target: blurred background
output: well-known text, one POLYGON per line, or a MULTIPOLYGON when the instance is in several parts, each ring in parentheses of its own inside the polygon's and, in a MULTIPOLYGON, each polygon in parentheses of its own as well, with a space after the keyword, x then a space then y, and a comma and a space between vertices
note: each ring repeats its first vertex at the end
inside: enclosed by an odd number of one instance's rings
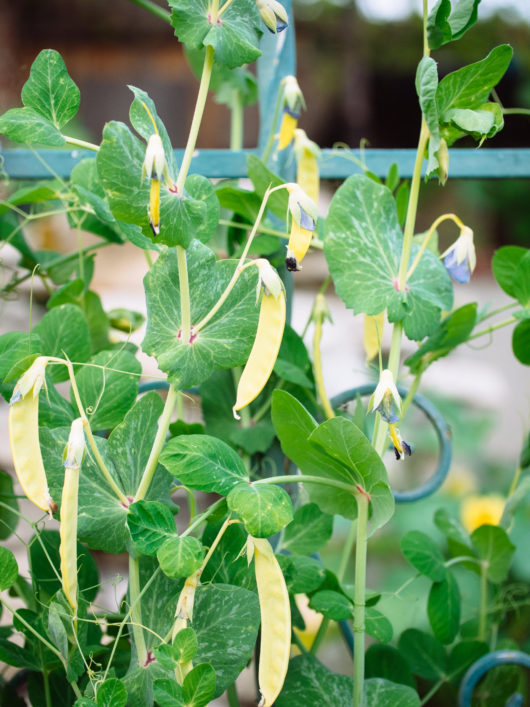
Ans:
MULTIPOLYGON (((146 90, 153 99, 175 147, 185 147, 198 84, 169 25, 127 0, 19 0, 15 3, 4 0, 0 5, 0 113, 20 103, 20 91, 36 55, 44 48, 58 49, 81 92, 81 108, 68 134, 99 143, 105 121, 128 120, 131 84, 146 90)), ((368 142, 366 158, 369 167, 369 148, 415 148, 421 121, 413 82, 422 42, 418 0, 294 0, 299 82, 308 106, 299 124, 323 148, 342 142, 355 149, 363 139, 368 142)), ((397 598, 393 592, 414 573, 400 557, 399 539, 406 530, 421 528, 436 535, 431 516, 441 505, 458 516, 462 500, 473 493, 507 494, 529 420, 530 392, 528 369, 514 359, 511 349, 511 330, 503 328, 492 337, 484 337, 438 362, 424 377, 422 391, 437 403, 453 429, 454 459, 450 478, 436 498, 399 508, 392 523, 372 538, 368 585, 387 592, 380 609, 392 619, 396 637, 407 625, 426 626, 422 581, 415 582, 397 598)), ((455 286, 456 306, 472 300, 495 309, 510 301, 492 279, 490 264, 494 249, 506 244, 530 245, 530 180, 451 180, 442 188, 432 181, 422 186, 417 232, 425 230, 439 214, 452 210, 474 230, 479 265, 469 286, 455 286)), ((530 108, 530 3, 526 0, 483 0, 479 8, 479 22, 462 39, 434 53, 440 76, 486 56, 495 45, 508 42, 514 47, 514 59, 497 92, 504 106, 530 108)), ((325 327, 322 348, 325 381, 330 396, 368 380, 362 341, 362 319, 349 312, 332 293, 327 300, 335 323, 325 327)), ((106 310, 119 306, 145 311, 141 280, 147 266, 142 252, 130 246, 108 248, 98 256, 92 289, 100 293, 106 310)), ((393 483, 403 489, 434 471, 437 451, 435 437, 413 414, 403 430, 424 448, 412 458, 410 466, 391 466, 393 483)), ((300 333, 310 313, 314 294, 326 276, 326 266, 321 254, 313 253, 304 261, 304 270, 297 274, 292 324, 300 333)), ((210 98, 197 146, 223 149, 229 145, 230 111, 210 98)), ((530 539, 530 512, 527 508, 516 520, 512 536, 519 546, 514 562, 513 583, 527 592, 530 573, 527 550, 530 539)), ((482 147, 530 147, 530 116, 509 115, 502 132, 482 147)), ((67 251, 77 247, 77 240, 60 218, 35 228, 30 237, 43 246, 67 251)), ((20 290, 16 299, 0 303, 0 332, 28 327, 29 286, 20 290)), ((529 612, 524 608, 511 614, 504 630, 507 636, 528 640, 529 612)), ((342 645, 331 636, 325 660, 335 670, 349 672, 349 662, 342 645)), ((257 143, 257 108, 245 109, 245 148, 257 143)), ((1 404, 0 467, 11 468, 5 421, 8 410, 1 404)), ((345 531, 338 518, 328 560, 337 563, 345 531)), ((112 581, 117 565, 111 561, 106 577, 110 603, 121 593, 112 581)), ((338 182, 324 185, 320 208, 323 216, 338 182)), ((472 578, 462 578, 470 610, 477 588, 472 578)), ((441 250, 455 240, 454 228, 440 227, 441 250)), ((1 267, 14 267, 17 255, 4 248, 0 253, 1 267)), ((45 312, 37 287, 33 322, 45 312)), ((146 375, 156 373, 156 362, 142 355, 146 375)), ((187 410, 190 420, 200 417, 197 401, 187 410)), ((132 339, 138 345, 144 336, 141 330, 132 339)), ((413 352, 415 345, 407 341, 405 353, 413 352)), ((311 352, 311 328, 306 342, 311 352)), ((461 140, 457 146, 474 147, 461 140)))

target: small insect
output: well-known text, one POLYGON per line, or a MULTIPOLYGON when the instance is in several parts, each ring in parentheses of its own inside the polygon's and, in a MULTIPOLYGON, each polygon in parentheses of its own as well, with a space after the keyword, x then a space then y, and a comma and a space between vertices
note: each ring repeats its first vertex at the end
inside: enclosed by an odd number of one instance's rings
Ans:
POLYGON ((39 438, 38 405, 40 388, 45 384, 45 369, 48 362, 48 357, 38 357, 16 384, 10 403, 8 418, 9 438, 15 470, 22 489, 29 500, 42 510, 53 513, 57 510, 57 506, 50 495, 41 453, 39 438))
POLYGON ((261 631, 260 654, 258 673, 259 688, 262 697, 258 707, 271 707, 282 689, 289 663, 291 639, 291 619, 289 597, 284 577, 281 569, 268 540, 248 536, 247 557, 251 558, 251 553, 253 548, 255 573, 260 605, 261 621, 261 631))

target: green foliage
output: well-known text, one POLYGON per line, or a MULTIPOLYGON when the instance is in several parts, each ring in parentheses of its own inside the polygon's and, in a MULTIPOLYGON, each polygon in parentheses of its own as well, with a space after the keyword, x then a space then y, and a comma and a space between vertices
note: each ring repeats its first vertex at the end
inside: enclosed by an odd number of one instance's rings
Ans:
POLYGON ((177 534, 173 515, 167 506, 155 501, 138 501, 130 505, 127 517, 127 523, 135 548, 140 552, 147 555, 155 555, 160 547, 167 539, 177 534))
POLYGON ((201 566, 203 558, 203 548, 200 542, 196 538, 190 537, 169 537, 159 548, 157 552, 157 558, 163 571, 167 576, 172 578, 187 577, 191 575, 201 566))
POLYGON ((227 497, 228 508, 240 518, 249 534, 255 537, 267 538, 284 528, 293 518, 292 502, 287 492, 280 487, 272 484, 268 485, 251 484, 242 482, 234 485, 227 497))

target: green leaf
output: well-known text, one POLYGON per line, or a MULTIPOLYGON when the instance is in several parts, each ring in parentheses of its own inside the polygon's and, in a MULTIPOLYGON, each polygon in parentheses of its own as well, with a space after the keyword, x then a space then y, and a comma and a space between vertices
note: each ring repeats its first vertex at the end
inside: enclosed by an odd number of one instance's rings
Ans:
POLYGON ((152 580, 153 575, 159 567, 158 559, 146 556, 140 556, 140 587, 144 588, 149 581, 149 587, 142 593, 142 621, 151 630, 145 632, 146 645, 148 649, 160 645, 159 637, 170 634, 175 618, 175 610, 179 596, 184 584, 182 579, 176 580, 168 577, 162 572, 157 572, 156 577, 152 580))
MULTIPOLYGON (((309 441, 309 436, 317 427, 317 423, 302 405, 291 394, 277 389, 273 394, 272 409, 272 420, 285 455, 305 474, 344 481, 349 476, 341 464, 309 441)), ((352 520, 357 514, 357 507, 354 495, 345 494, 343 490, 326 486, 306 483, 306 487, 312 500, 326 513, 342 515, 352 520)))
POLYGON ((480 0, 455 0, 454 8, 451 7, 451 0, 439 0, 429 13, 427 20, 428 43, 431 50, 435 50, 447 43, 459 38, 477 22, 477 10, 480 0))
POLYGON ((68 658, 68 638, 66 630, 61 617, 63 610, 59 603, 52 601, 48 608, 48 613, 47 632, 51 639, 53 644, 59 651, 64 658, 68 658))
POLYGON ((494 276, 501 288, 509 295, 515 298, 514 281, 515 273, 520 262, 528 253, 528 249, 518 246, 504 246, 495 251, 492 260, 492 268, 494 276))
POLYGON ((308 653, 297 656, 289 662, 289 667, 282 691, 275 702, 275 707, 306 707, 310 705, 314 707, 321 707, 351 705, 352 701, 353 681, 351 677, 333 672, 326 667, 312 654, 308 653))
POLYGON ((287 588, 292 595, 301 593, 308 594, 316 591, 323 583, 326 577, 326 574, 321 562, 312 557, 308 557, 304 555, 276 555, 277 559, 281 567, 285 577, 287 588))
POLYGON ((161 545, 170 537, 175 536, 177 532, 174 517, 168 507, 158 502, 141 500, 130 505, 127 517, 127 524, 135 547, 141 553, 154 556, 161 545))
POLYGON ((173 679, 162 678, 154 681, 153 684, 153 693, 155 701, 159 707, 186 707, 181 686, 173 679))
MULTIPOLYGON (((148 322, 146 336, 141 346, 147 354, 155 356, 161 369, 168 374, 170 381, 179 389, 191 387, 205 380, 218 368, 228 368, 244 364, 251 350, 257 325, 258 311, 255 294, 256 274, 253 267, 242 272, 230 294, 218 312, 200 331, 191 344, 183 344, 179 338, 181 322, 179 277, 176 250, 168 249, 160 255, 144 279, 147 300, 148 322)), ((186 252, 189 275, 192 325, 200 322, 216 303, 225 289, 233 274, 237 263, 227 260, 216 262, 212 251, 195 240, 186 252)))
POLYGON ((444 679, 447 672, 447 659, 444 647, 433 637, 428 634, 416 629, 407 629, 400 637, 398 643, 398 647, 402 655, 407 661, 413 673, 427 680, 437 680, 444 679))
POLYGON ((436 62, 429 56, 424 56, 419 63, 416 74, 416 90, 423 116, 429 129, 428 155, 429 159, 427 170, 428 175, 438 168, 438 160, 436 154, 440 147, 441 138, 439 126, 439 118, 436 100, 436 92, 438 84, 438 75, 436 62))
MULTIPOLYGON (((405 333, 411 339, 419 340, 433 332, 439 322, 441 311, 452 309, 453 294, 450 278, 443 265, 433 253, 426 251, 407 283, 408 291, 400 292, 396 289, 403 239, 397 216, 396 206, 390 190, 361 175, 353 175, 346 180, 333 197, 326 222, 325 256, 339 296, 357 315, 360 311, 373 316, 387 308, 390 322, 403 321, 405 333)), ((420 246, 413 243, 410 256, 413 260, 420 246)))
POLYGON ((13 479, 10 474, 0 469, 0 501, 3 505, 0 506, 0 540, 4 540, 11 536, 16 529, 19 518, 17 514, 18 510, 18 502, 14 495, 14 490, 13 479))
POLYGON ((519 302, 523 307, 530 307, 530 251, 527 252, 517 265, 514 273, 513 282, 514 295, 519 302))
POLYGON ((254 222, 258 214, 261 203, 261 199, 255 192, 233 186, 225 186, 225 182, 220 182, 216 189, 216 194, 221 207, 241 216, 250 223, 254 222))
MULTIPOLYGON (((247 169, 248 175, 252 182, 256 193, 260 198, 260 203, 266 192, 269 187, 273 188, 285 183, 283 179, 274 173, 255 155, 249 154, 247 157, 247 169)), ((267 202, 267 206, 273 214, 283 221, 286 219, 288 208, 288 191, 283 189, 272 194, 267 202)))
POLYGON ((415 569, 435 582, 439 582, 443 580, 447 573, 444 563, 444 558, 440 550, 433 540, 427 535, 420 531, 412 530, 402 537, 400 545, 404 556, 415 569))
POLYGON ((194 628, 197 634, 198 650, 195 663, 210 663, 216 674, 216 686, 214 697, 218 697, 232 684, 251 658, 257 636, 260 620, 259 602, 256 594, 240 587, 221 584, 200 585, 196 593, 194 609, 194 628))
POLYGON ((158 133, 162 141, 166 160, 170 175, 175 180, 177 176, 178 168, 169 136, 164 124, 158 115, 154 101, 150 97, 145 91, 134 86, 130 85, 128 87, 134 95, 134 99, 130 107, 129 113, 129 117, 131 124, 137 132, 147 143, 154 131, 153 124, 149 112, 156 125, 158 133))
MULTIPOLYGON (((161 680, 167 679, 168 671, 161 666, 158 662, 149 663, 146 667, 138 665, 137 661, 134 661, 128 672, 122 679, 128 695, 127 707, 152 707, 153 703, 153 686, 161 680)), ((160 707, 186 707, 185 703, 166 702, 160 703, 160 707)), ((178 689, 178 685, 173 677, 172 682, 178 689)))
POLYGON ((198 649, 198 641, 196 633, 191 627, 188 627, 180 630, 174 638, 172 646, 172 650, 176 661, 181 663, 188 662, 194 659, 198 649))
POLYGON ((248 481, 248 473, 241 459, 234 450, 221 440, 207 435, 188 435, 171 439, 165 447, 160 457, 160 461, 172 475, 187 487, 208 492, 213 492, 226 496, 234 486, 243 481, 248 481))
MULTIPOLYGON (((60 557, 59 553, 60 541, 59 532, 54 530, 44 530, 39 535, 40 539, 35 536, 32 540, 29 551, 33 576, 38 588, 40 601, 46 602, 47 598, 52 596, 61 589, 60 570, 60 557)), ((78 542, 77 546, 78 580, 80 592, 84 599, 89 602, 95 598, 99 588, 99 579, 97 567, 91 554, 78 542)))
POLYGON ((410 687, 379 678, 373 678, 365 681, 364 686, 364 699, 366 705, 373 705, 379 707, 420 707, 421 703, 418 694, 410 687))
POLYGON ((352 617, 353 613, 353 606, 347 597, 340 593, 330 590, 322 590, 312 594, 309 604, 310 608, 320 613, 326 618, 336 621, 346 620, 352 617))
POLYGON ((227 497, 228 507, 240 517, 248 533, 256 537, 267 538, 284 528, 293 518, 293 511, 291 499, 285 490, 273 484, 261 484, 239 483, 232 488, 227 497))
POLYGON ((32 652, 13 643, 7 640, 0 638, 0 661, 4 664, 19 668, 27 668, 31 670, 41 671, 42 667, 42 663, 32 652))
POLYGON ((170 0, 169 5, 173 8, 171 22, 180 41, 192 48, 211 46, 215 49, 215 61, 229 68, 233 68, 254 62, 261 54, 258 46, 260 19, 254 3, 250 0, 234 0, 216 23, 212 23, 209 16, 209 7, 208 0, 170 0))
MULTIPOLYGON (((233 524, 228 526, 204 570, 201 578, 203 583, 212 582, 241 586, 247 589, 255 589, 255 575, 253 567, 248 566, 246 555, 243 551, 248 536, 241 524, 233 524)), ((202 539, 203 545, 210 548, 221 527, 222 520, 217 523, 210 523, 206 525, 202 539)))
POLYGON ((415 687, 415 682, 407 663, 401 654, 395 647, 384 644, 376 643, 369 646, 365 656, 365 663, 366 669, 365 674, 367 679, 376 677, 385 679, 392 682, 406 685, 411 687, 415 687))
MULTIPOLYGON (((82 367, 75 375, 82 404, 89 414, 90 423, 93 430, 101 430, 112 429, 121 422, 125 414, 133 405, 138 393, 139 374, 141 373, 141 365, 134 355, 125 350, 111 351, 103 350, 90 359, 90 366, 82 367)), ((71 392, 71 403, 75 408, 75 398, 71 392)))
MULTIPOLYGON (((62 358, 66 355, 73 362, 84 362, 89 359, 91 346, 88 325, 85 316, 79 307, 72 304, 65 304, 54 308, 43 317, 32 331, 40 337, 42 347, 40 353, 47 356, 54 356, 62 358)), ((51 379, 55 382, 63 381, 69 377, 65 366, 52 366, 49 372, 51 379)))
POLYGON ((13 141, 33 145, 40 145, 52 147, 57 147, 65 145, 65 139, 57 128, 38 112, 32 108, 26 107, 24 108, 14 108, 9 110, 0 117, 0 132, 13 141))
POLYGON ((366 633, 372 636, 382 642, 387 642, 391 640, 393 636, 393 626, 389 619, 378 610, 372 607, 367 607, 365 611, 365 627, 366 633))
POLYGON ((447 571, 443 580, 433 583, 429 593, 427 611, 431 627, 435 636, 441 643, 448 644, 453 642, 458 632, 460 625, 460 593, 458 585, 452 573, 447 571))
POLYGON ((123 683, 119 680, 115 678, 106 679, 97 689, 97 703, 98 707, 124 707, 127 703, 127 692, 123 683))
POLYGON ((474 553, 471 547, 469 536, 461 525, 458 520, 449 515, 447 511, 441 508, 436 511, 434 517, 434 523, 447 539, 453 555, 473 555, 474 553))
POLYGON ((0 591, 4 591, 13 585, 17 581, 18 575, 18 565, 12 552, 3 546, 0 546, 0 591))
POLYGON ((488 645, 484 642, 473 640, 462 641, 453 646, 449 655, 448 662, 448 671, 453 681, 457 682, 461 679, 465 672, 473 663, 484 655, 490 651, 488 645))
POLYGON ((52 122, 54 126, 58 129, 71 120, 77 112, 80 102, 80 91, 69 75, 63 60, 59 53, 50 49, 45 49, 39 53, 32 65, 29 77, 22 89, 21 97, 25 106, 33 109, 52 122))
POLYGON ((249 427, 233 427, 230 432, 230 441, 237 446, 242 448, 247 454, 252 455, 258 453, 266 453, 273 443, 275 436, 274 428, 269 422, 261 421, 249 427))
POLYGON ((216 675, 212 666, 208 663, 203 663, 194 667, 186 676, 183 683, 183 694, 187 706, 192 707, 203 707, 209 703, 215 692, 216 680, 216 675))
POLYGON ((412 374, 416 374, 423 370, 434 361, 447 355, 455 348, 466 341, 474 328, 477 316, 477 303, 470 303, 457 309, 443 319, 437 328, 421 345, 416 352, 407 358, 405 362, 410 368, 412 374))
POLYGON ((439 83, 436 95, 438 109, 442 122, 449 122, 448 112, 454 108, 473 109, 480 108, 488 99, 490 93, 503 76, 507 69, 512 57, 513 52, 511 47, 505 44, 495 48, 482 60, 464 67, 445 76, 439 83))
POLYGON ((199 540, 193 537, 185 536, 187 537, 173 537, 166 540, 157 551, 157 558, 163 571, 170 578, 187 577, 191 575, 201 566, 203 558, 203 547, 199 540))
POLYGON ((471 533, 471 543, 476 550, 481 561, 487 565, 487 576, 490 581, 497 584, 502 582, 506 579, 515 549, 506 532, 500 526, 482 525, 471 533))
POLYGON ((386 523, 393 513, 394 509, 393 496, 389 486, 385 467, 381 459, 361 430, 351 421, 343 417, 336 417, 321 424, 310 434, 309 439, 310 444, 323 449, 326 455, 339 462, 341 466, 341 473, 337 478, 343 482, 349 484, 354 488, 358 485, 367 491, 370 496, 370 534, 386 523))
MULTIPOLYGON (((42 346, 39 336, 22 332, 8 332, 0 336, 0 392, 7 403, 10 400, 18 375, 13 376, 8 375, 21 360, 28 359, 28 368, 32 361, 40 351, 42 346), (5 380, 7 376, 10 380, 5 380)), ((24 368, 19 375, 21 375, 27 368, 24 368)))
POLYGON ((297 509, 294 515, 293 521, 285 527, 282 546, 290 552, 302 554, 311 554, 317 552, 328 543, 331 537, 333 530, 333 516, 322 512, 316 503, 310 503, 302 506, 297 509))
POLYGON ((530 365, 530 319, 525 319, 517 324, 513 331, 512 338, 512 348, 515 356, 523 365, 530 365))

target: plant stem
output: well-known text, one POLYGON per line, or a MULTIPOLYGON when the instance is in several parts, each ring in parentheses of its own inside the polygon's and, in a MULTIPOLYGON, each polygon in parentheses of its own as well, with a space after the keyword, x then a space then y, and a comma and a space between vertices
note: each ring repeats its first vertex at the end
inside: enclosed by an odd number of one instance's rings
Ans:
POLYGON ((130 0, 135 4, 147 10, 156 16, 160 18, 169 23, 171 20, 171 16, 169 12, 165 10, 161 7, 151 0, 130 0))
POLYGON ((132 631, 136 648, 139 666, 144 667, 147 660, 147 651, 142 626, 141 604, 138 600, 140 593, 139 560, 129 555, 129 602, 131 609, 132 627, 132 631))
POLYGON ((158 464, 159 457, 165 442, 171 419, 178 395, 178 393, 173 386, 170 386, 162 414, 159 421, 156 436, 144 471, 134 498, 135 501, 145 498, 158 464))
POLYGON ((416 393, 419 387, 424 370, 422 368, 416 375, 409 390, 405 399, 402 404, 401 411, 402 418, 404 417, 409 408, 414 396, 416 393))
POLYGON ((463 222, 454 214, 448 213, 440 216, 434 221, 423 240, 421 246, 416 255, 414 260, 406 274, 406 281, 408 281, 416 268, 427 246, 431 236, 434 232, 439 224, 446 220, 453 220, 461 230, 464 226, 463 222))
POLYGON ((314 308, 315 316, 314 320, 315 324, 313 342, 313 355, 314 363, 313 367, 316 386, 321 405, 325 415, 326 419, 332 419, 335 415, 327 394, 324 383, 321 350, 320 348, 322 335, 323 323, 327 310, 324 295, 319 293, 316 299, 314 308))
POLYGON ((187 266, 186 251, 182 246, 177 246, 177 253, 179 280, 180 299, 181 311, 181 324, 180 337, 182 345, 190 345, 191 323, 189 286, 189 282, 187 266))
POLYGON ((235 681, 227 688, 226 693, 227 698, 229 707, 240 707, 239 699, 238 698, 236 686, 235 681))
POLYGON ((241 150, 243 147, 243 123, 244 109, 240 90, 235 87, 232 91, 231 114, 230 137, 230 150, 241 150))
POLYGON ((297 474, 290 476, 285 476, 269 477, 257 480, 253 482, 253 485, 258 485, 274 483, 276 484, 293 483, 310 483, 328 486, 349 492, 350 494, 357 495, 358 491, 356 486, 352 484, 350 485, 334 479, 309 475, 297 474))
POLYGON ((480 597, 480 605, 479 622, 478 641, 486 641, 487 619, 487 602, 488 598, 487 585, 487 572, 488 568, 487 563, 481 563, 480 590, 481 588, 480 597))
POLYGON ((62 135, 62 136, 68 144, 86 149, 94 152, 98 152, 100 148, 98 145, 79 139, 71 137, 66 135, 62 135))
POLYGON ((214 50, 212 46, 207 46, 204 61, 199 89, 190 131, 183 158, 180 168, 176 184, 176 190, 178 194, 182 195, 184 185, 189 169, 194 151, 207 97, 213 65, 214 54, 214 50))
POLYGON ((353 707, 362 707, 363 703, 364 683, 364 665, 365 617, 365 595, 367 548, 367 531, 369 504, 369 495, 361 492, 356 495, 358 510, 355 564, 354 613, 353 629, 354 633, 354 666, 353 707))
POLYGON ((82 403, 76 381, 73 366, 70 361, 66 361, 73 394, 77 405, 80 416, 83 421, 83 428, 91 449, 93 455, 98 467, 109 485, 122 504, 128 507, 129 502, 126 496, 117 484, 107 467, 98 448, 82 403))
POLYGON ((488 327, 475 334, 471 335, 467 340, 470 341, 484 335, 491 333, 496 330, 502 328, 511 324, 520 321, 516 317, 512 317, 499 323, 488 327))

